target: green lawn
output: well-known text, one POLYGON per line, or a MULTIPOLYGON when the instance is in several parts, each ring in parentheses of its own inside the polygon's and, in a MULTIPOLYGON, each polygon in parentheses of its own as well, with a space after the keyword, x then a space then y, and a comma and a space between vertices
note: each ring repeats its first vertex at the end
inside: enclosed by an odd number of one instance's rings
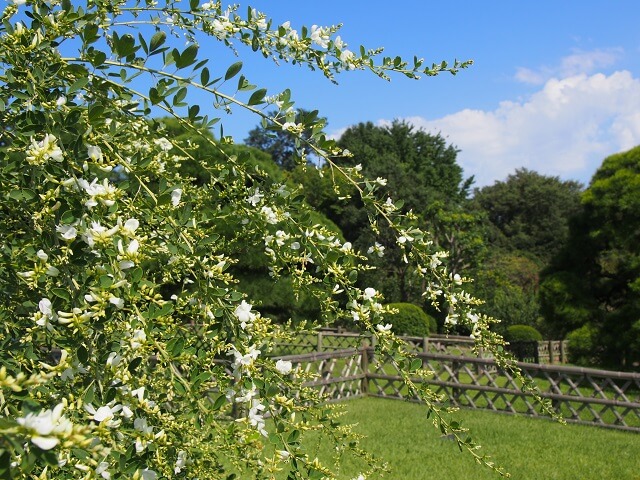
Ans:
MULTIPOLYGON (((485 453, 490 454, 496 463, 503 466, 518 480, 589 480, 640 480, 640 434, 609 430, 595 427, 572 425, 564 426, 547 420, 512 416, 481 411, 463 410, 456 414, 473 433, 473 438, 482 445, 485 453)), ((469 454, 461 453, 453 441, 443 438, 426 418, 424 406, 396 400, 365 398, 345 402, 346 413, 343 423, 357 423, 357 431, 367 436, 363 443, 366 448, 389 463, 391 472, 381 478, 403 480, 441 479, 446 480, 476 480, 501 478, 496 473, 475 463, 469 454)), ((362 468, 352 460, 345 459, 341 464, 342 478, 351 480, 362 468)))

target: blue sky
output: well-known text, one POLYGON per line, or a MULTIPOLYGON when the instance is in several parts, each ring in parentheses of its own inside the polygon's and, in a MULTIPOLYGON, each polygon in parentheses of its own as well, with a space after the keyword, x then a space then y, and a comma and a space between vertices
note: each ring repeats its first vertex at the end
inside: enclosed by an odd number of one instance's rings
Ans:
MULTIPOLYGON (((355 51, 361 43, 370 48, 384 46, 386 55, 420 56, 429 61, 474 59, 474 66, 454 77, 449 74, 415 81, 397 75, 390 83, 364 72, 347 72, 338 77, 339 85, 333 85, 317 72, 286 64, 279 67, 243 48, 239 50, 247 78, 274 94, 289 86, 298 107, 317 110, 329 120, 328 133, 338 135, 349 126, 365 120, 383 124, 397 118, 406 119, 418 127, 441 135, 461 150, 458 157, 466 176, 475 175, 477 187, 494 183, 521 167, 586 183, 606 156, 640 144, 640 29, 636 26, 640 15, 639 0, 612 1, 460 1, 436 2, 424 0, 372 1, 325 0, 321 2, 256 0, 249 4, 272 17, 278 24, 290 19, 292 26, 344 24, 340 37, 355 51)), ((257 121, 238 112, 224 122, 225 132, 242 141, 257 121)), ((231 58, 220 47, 211 46, 211 64, 224 66, 231 58)))

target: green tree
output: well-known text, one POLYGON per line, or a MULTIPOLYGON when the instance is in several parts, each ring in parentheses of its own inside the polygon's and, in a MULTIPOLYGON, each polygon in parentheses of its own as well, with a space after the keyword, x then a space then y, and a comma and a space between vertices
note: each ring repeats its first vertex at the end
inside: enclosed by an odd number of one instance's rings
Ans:
MULTIPOLYGON (((372 122, 361 123, 346 130, 337 143, 353 155, 340 161, 360 170, 373 184, 377 183, 382 192, 400 203, 403 211, 414 213, 414 224, 428 227, 436 245, 443 249, 451 248, 453 254, 447 266, 453 271, 472 259, 479 244, 477 235, 468 235, 466 228, 476 220, 472 215, 461 210, 473 179, 464 180, 462 168, 456 163, 457 151, 455 147, 447 144, 443 137, 418 130, 404 121, 394 121, 390 126, 375 126, 372 122)), ((420 293, 425 284, 404 259, 404 252, 382 222, 378 225, 379 231, 371 230, 369 221, 371 212, 353 190, 345 188, 333 193, 333 201, 326 201, 331 195, 324 195, 323 203, 318 205, 343 231, 347 239, 361 252, 369 255, 376 269, 363 274, 361 282, 377 286, 391 300, 421 302, 420 293), (347 202, 338 202, 338 196, 350 196, 347 202)))
MULTIPOLYGON (((292 113, 287 114, 286 119, 290 122, 301 125, 315 122, 313 128, 307 128, 298 133, 293 132, 276 125, 270 125, 265 122, 250 130, 248 136, 244 141, 246 145, 254 147, 270 154, 275 163, 285 170, 292 170, 300 163, 306 163, 305 159, 309 160, 309 156, 314 152, 308 142, 313 134, 321 131, 328 125, 325 118, 318 119, 318 110, 311 111, 300 109, 292 113)), ((276 116, 278 112, 272 111, 269 115, 276 116)))
POLYGON ((546 320, 552 327, 564 334, 587 325, 590 332, 597 331, 598 346, 591 356, 603 365, 638 369, 640 340, 640 241, 640 146, 632 150, 607 157, 595 174, 582 197, 582 211, 572 223, 571 233, 565 247, 545 273, 541 293, 546 320))
POLYGON ((546 176, 523 168, 517 170, 504 181, 499 181, 492 185, 477 189, 474 194, 474 200, 487 213, 489 220, 496 230, 494 242, 509 251, 518 250, 534 256, 542 265, 546 264, 563 245, 567 237, 569 229, 569 219, 580 209, 580 193, 583 185, 574 181, 564 181, 557 177, 546 176))

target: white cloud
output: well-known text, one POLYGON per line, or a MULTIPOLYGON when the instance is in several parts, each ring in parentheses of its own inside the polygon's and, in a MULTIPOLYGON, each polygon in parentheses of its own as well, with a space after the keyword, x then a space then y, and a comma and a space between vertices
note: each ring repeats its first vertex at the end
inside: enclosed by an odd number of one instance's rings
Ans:
POLYGON ((609 49, 599 49, 591 51, 578 51, 562 59, 559 65, 552 67, 544 66, 534 70, 523 67, 518 67, 515 75, 515 79, 521 82, 536 85, 542 85, 548 80, 554 78, 564 78, 581 74, 589 74, 611 66, 622 56, 623 50, 619 48, 611 48, 609 49))
MULTIPOLYGON (((608 75, 600 73, 590 75, 584 74, 548 79, 540 90, 523 101, 504 101, 493 111, 466 109, 439 119, 431 120, 420 117, 405 118, 417 127, 436 133, 440 133, 461 150, 458 158, 467 176, 474 174, 477 186, 483 186, 505 178, 517 168, 525 167, 547 175, 558 175, 563 178, 574 179, 587 183, 604 158, 610 154, 629 149, 640 144, 640 80, 627 71, 619 71, 608 75)), ((569 59, 562 63, 568 71, 577 61, 569 59)))

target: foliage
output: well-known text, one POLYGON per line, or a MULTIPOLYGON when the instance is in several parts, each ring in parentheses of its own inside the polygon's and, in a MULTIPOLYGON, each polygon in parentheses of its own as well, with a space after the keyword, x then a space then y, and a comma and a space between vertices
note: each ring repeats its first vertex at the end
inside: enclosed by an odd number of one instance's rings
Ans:
MULTIPOLYGON (((297 124, 305 124, 314 123, 314 131, 307 129, 302 130, 298 135, 274 125, 269 126, 266 121, 249 131, 249 136, 244 140, 245 144, 270 154, 275 163, 285 170, 293 170, 302 158, 311 155, 313 151, 307 142, 314 134, 322 131, 326 126, 326 118, 316 122, 318 111, 311 112, 301 109, 288 117, 288 121, 297 124)), ((277 112, 273 111, 269 115, 274 116, 277 112)))
POLYGON ((502 334, 509 325, 522 324, 539 327, 541 315, 537 295, 539 266, 531 259, 516 253, 506 253, 499 249, 474 270, 474 283, 469 286, 475 296, 484 300, 485 304, 479 307, 481 311, 488 315, 501 320, 494 328, 502 334))
POLYGON ((496 242, 510 249, 530 252, 543 264, 559 251, 568 235, 568 221, 579 209, 580 203, 579 196, 583 185, 573 181, 563 181, 556 177, 545 176, 523 168, 517 170, 505 180, 475 191, 474 200, 486 211, 491 224, 497 229, 496 242))
POLYGON ((588 324, 588 331, 597 331, 598 344, 590 352, 590 357, 602 366, 636 370, 640 364, 640 326, 637 321, 640 316, 640 255, 637 247, 640 241, 640 146, 632 150, 607 157, 595 174, 582 197, 583 211, 573 220, 570 236, 564 249, 545 273, 541 294, 546 320, 556 330, 567 333, 588 324))
POLYGON ((410 303, 392 303, 387 306, 395 311, 387 317, 392 326, 391 330, 399 335, 418 336, 424 337, 428 336, 432 333, 437 333, 437 325, 435 319, 423 311, 420 307, 410 303))
MULTIPOLYGON (((3 241, 0 250, 0 467, 4 478, 248 478, 273 478, 279 472, 291 479, 333 477, 347 453, 364 458, 369 476, 377 467, 348 427, 340 427, 318 391, 303 387, 310 375, 268 355, 291 334, 258 313, 242 291, 232 269, 249 249, 261 245, 272 279, 289 278, 296 293, 313 295, 319 303, 323 323, 348 317, 376 336, 378 353, 391 356, 408 389, 422 398, 434 423, 480 461, 488 462, 464 429, 443 417, 442 398, 411 379, 415 369, 398 339, 385 328, 382 297, 374 288, 357 288, 357 277, 368 268, 352 247, 312 219, 302 193, 256 168, 248 150, 225 150, 231 138, 214 139, 201 133, 219 121, 189 102, 193 87, 208 93, 215 110, 248 109, 268 123, 297 134, 319 123, 295 124, 288 120, 293 103, 287 90, 271 97, 241 74, 241 61, 228 66, 199 59, 200 41, 217 40, 232 48, 234 42, 268 57, 317 69, 330 79, 344 70, 363 69, 382 77, 393 71, 412 78, 460 69, 464 64, 424 66, 421 59, 379 58, 381 50, 351 51, 336 34, 338 27, 304 27, 299 33, 288 24, 276 25, 257 10, 222 9, 220 3, 168 2, 162 6, 116 1, 77 3, 67 1, 16 0, 4 9, 0 29, 0 222, 3 241), (169 138, 161 125, 148 119, 154 108, 172 116, 226 159, 220 163, 197 157, 198 146, 185 139, 169 138), (318 430, 324 443, 332 444, 336 462, 319 462, 314 446, 300 441, 303 431, 318 430), (180 172, 186 158, 196 163, 207 175, 180 172), (269 415, 273 426, 268 432, 265 416, 269 415), (172 38, 187 39, 186 47, 172 38), (264 111, 277 107, 276 116, 264 111)), ((412 225, 357 169, 335 163, 341 151, 319 132, 308 140, 314 152, 349 182, 365 206, 384 219, 401 252, 425 286, 424 295, 431 302, 443 296, 450 306, 449 318, 472 328, 480 348, 498 347, 502 341, 489 330, 491 319, 475 313, 476 300, 463 291, 464 280, 432 261, 436 253, 426 233, 412 225)), ((514 364, 498 355, 503 368, 515 369, 514 364)))
POLYGON ((512 325, 507 328, 504 337, 506 341, 513 343, 514 342, 526 342, 541 341, 543 338, 540 332, 535 329, 535 328, 528 325, 512 325))
POLYGON ((598 336, 598 331, 590 324, 586 324, 571 332, 567 335, 568 345, 568 353, 570 362, 577 365, 590 366, 597 362, 597 352, 600 347, 598 336))

